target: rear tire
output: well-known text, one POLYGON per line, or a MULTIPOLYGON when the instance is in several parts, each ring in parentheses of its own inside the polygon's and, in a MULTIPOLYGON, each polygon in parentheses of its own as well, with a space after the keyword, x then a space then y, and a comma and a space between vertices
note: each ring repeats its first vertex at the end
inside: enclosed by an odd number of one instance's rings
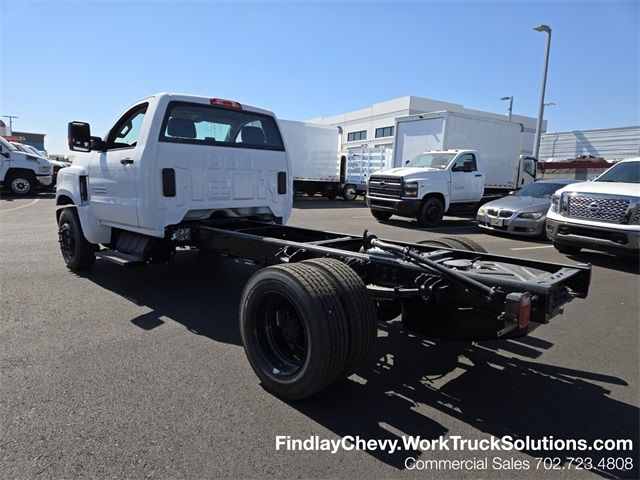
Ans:
POLYGON ((444 237, 440 238, 450 242, 460 245, 459 249, 473 251, 483 253, 487 253, 487 251, 482 245, 475 241, 467 237, 461 236, 454 237, 444 237))
POLYGON ((304 261, 301 263, 310 265, 319 270, 331 281, 337 293, 346 316, 348 333, 348 348, 346 364, 340 377, 345 378, 356 372, 357 368, 365 364, 370 360, 377 335, 377 318, 374 304, 369 295, 366 286, 362 280, 353 270, 343 263, 335 259, 323 258, 304 261))
POLYGON ((67 267, 72 270, 85 270, 90 268, 95 261, 95 257, 96 245, 92 244, 85 239, 79 219, 75 210, 71 208, 64 208, 61 213, 58 221, 59 231, 59 242, 63 258, 67 267))
POLYGON ((291 400, 303 399, 329 386, 344 372, 348 353, 348 338, 347 319, 337 292, 330 279, 320 270, 314 266, 302 264, 284 264, 261 269, 250 278, 243 292, 240 307, 240 332, 246 355, 254 371, 266 389, 280 397, 291 400))
POLYGON ((421 227, 428 228, 433 228, 438 226, 441 222, 444 215, 444 205, 442 201, 434 196, 425 200, 417 217, 418 222, 421 227))
POLYGON ((373 210, 372 208, 371 213, 375 219, 376 218, 379 221, 386 221, 390 219, 392 215, 392 213, 384 211, 378 210, 373 210))
POLYGON ((577 247, 564 244, 556 243, 554 241, 553 245, 558 252, 565 254, 576 254, 580 253, 581 249, 581 247, 577 247))
POLYGON ((22 196, 34 193, 37 184, 37 180, 33 172, 25 172, 20 171, 16 172, 10 172, 6 180, 5 184, 12 193, 12 194, 22 196))
POLYGON ((418 244, 430 246, 440 248, 461 249, 461 244, 452 241, 446 237, 441 237, 436 239, 430 240, 425 240, 418 242, 418 244))
POLYGON ((341 194, 342 198, 346 201, 354 201, 357 197, 357 189, 355 185, 351 184, 348 184, 344 186, 344 187, 341 194))

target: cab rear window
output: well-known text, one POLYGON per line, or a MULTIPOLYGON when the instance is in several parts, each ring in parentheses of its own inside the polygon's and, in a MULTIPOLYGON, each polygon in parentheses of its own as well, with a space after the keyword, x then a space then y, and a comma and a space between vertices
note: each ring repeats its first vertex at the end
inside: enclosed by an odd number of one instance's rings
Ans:
POLYGON ((266 115, 232 108, 228 108, 183 102, 170 102, 163 120, 159 141, 175 143, 183 143, 283 151, 284 147, 281 135, 273 117, 266 115))

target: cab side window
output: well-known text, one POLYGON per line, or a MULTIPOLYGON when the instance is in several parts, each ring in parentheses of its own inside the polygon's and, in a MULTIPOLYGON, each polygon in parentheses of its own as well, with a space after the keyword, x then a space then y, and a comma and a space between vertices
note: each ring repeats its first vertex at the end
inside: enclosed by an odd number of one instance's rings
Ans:
POLYGON ((123 115, 110 132, 107 141, 107 150, 111 150, 129 148, 134 148, 137 144, 138 138, 140 134, 141 128, 148 107, 147 103, 137 106, 123 115))
POLYGON ((452 171, 456 171, 463 172, 464 170, 464 166, 465 162, 472 162, 472 167, 471 171, 477 171, 476 158, 474 154, 469 153, 462 155, 457 159, 452 167, 452 171))

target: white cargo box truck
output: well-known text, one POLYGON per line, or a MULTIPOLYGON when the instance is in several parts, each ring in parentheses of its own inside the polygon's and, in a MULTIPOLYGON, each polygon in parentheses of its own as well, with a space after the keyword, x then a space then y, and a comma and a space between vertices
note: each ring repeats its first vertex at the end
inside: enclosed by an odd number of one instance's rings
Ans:
POLYGON ((400 167, 426 151, 465 150, 474 150, 482 157, 485 168, 485 193, 517 189, 535 180, 535 161, 529 157, 521 157, 523 130, 522 124, 501 120, 447 111, 413 115, 396 119, 396 133, 394 145, 394 167, 400 167))
POLYGON ((340 137, 341 133, 340 128, 303 122, 286 120, 279 120, 280 126, 290 158, 295 191, 312 195, 318 193, 332 199, 340 195, 344 200, 354 200, 358 194, 355 186, 345 182, 345 160, 340 153, 340 137))
POLYGON ((377 172, 369 177, 367 203, 376 219, 383 221, 394 215, 416 218, 423 227, 437 227, 445 213, 451 214, 475 210, 480 203, 489 199, 493 196, 506 194, 510 190, 520 188, 535 180, 536 168, 535 159, 521 155, 523 128, 521 124, 446 111, 396 118, 393 168, 377 172))

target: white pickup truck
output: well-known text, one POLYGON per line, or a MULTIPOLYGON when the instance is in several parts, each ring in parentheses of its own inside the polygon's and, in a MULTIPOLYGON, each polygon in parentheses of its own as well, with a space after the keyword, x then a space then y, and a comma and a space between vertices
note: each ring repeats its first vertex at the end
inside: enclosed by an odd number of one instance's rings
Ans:
POLYGON ((33 194, 38 186, 50 186, 53 182, 53 166, 47 159, 22 151, 0 135, 0 186, 7 189, 15 195, 24 195, 33 194))
POLYGON ((640 251, 640 156, 617 163, 591 182, 573 183, 557 191, 552 198, 552 204, 547 215, 546 232, 558 251, 568 254, 577 254, 584 248, 625 255, 637 255, 640 251))
POLYGON ((529 329, 551 320, 572 298, 587 296, 590 279, 590 265, 567 266, 492 255, 465 237, 445 238, 422 245, 382 241, 367 232, 360 236, 285 226, 292 209, 293 188, 290 163, 277 119, 269 111, 228 100, 163 93, 142 99, 127 109, 103 137, 92 136, 88 122, 69 123, 69 148, 79 153, 71 166, 60 170, 56 196, 59 242, 64 261, 71 270, 89 269, 97 259, 129 267, 172 261, 181 246, 242 258, 263 267, 248 280, 242 295, 239 315, 241 339, 250 364, 266 388, 287 400, 304 398, 350 375, 370 357, 377 334, 377 320, 401 315, 405 327, 445 339, 476 339, 526 335, 529 329))

